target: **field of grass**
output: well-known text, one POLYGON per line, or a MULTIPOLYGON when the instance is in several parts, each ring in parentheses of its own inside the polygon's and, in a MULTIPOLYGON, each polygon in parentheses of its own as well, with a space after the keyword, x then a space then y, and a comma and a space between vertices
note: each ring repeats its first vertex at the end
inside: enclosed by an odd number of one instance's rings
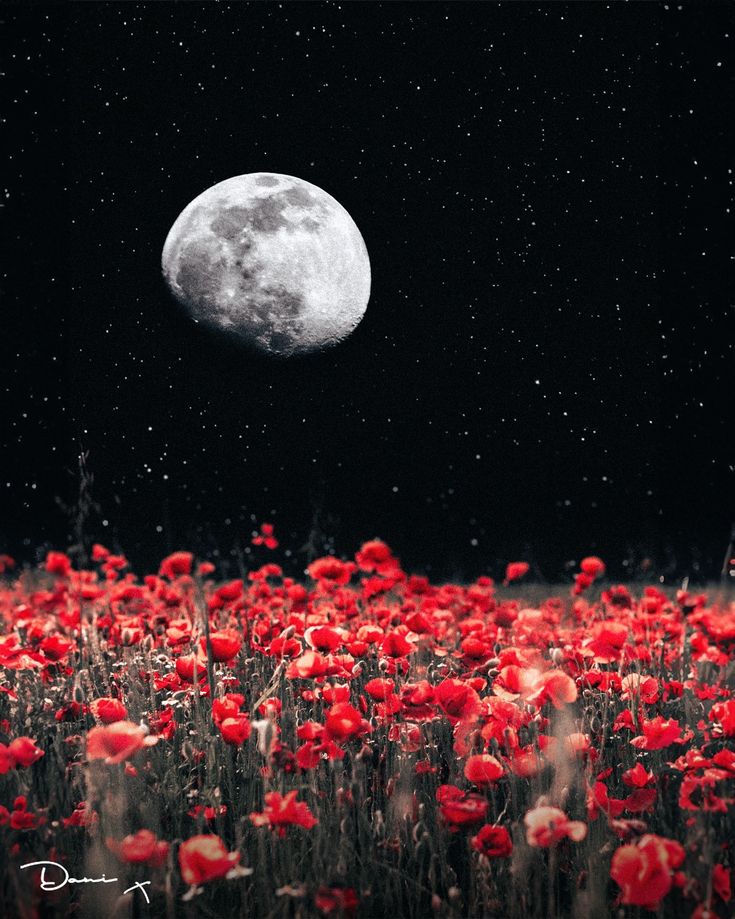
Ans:
MULTIPOLYGON (((129 572, 126 559, 96 545, 89 570, 75 570, 66 554, 51 552, 39 571, 21 570, 0 556, 0 912, 7 916, 299 917, 437 917, 674 917, 723 919, 734 914, 730 891, 735 854, 735 605, 723 595, 610 584, 600 558, 583 559, 574 583, 545 592, 524 586, 524 563, 509 564, 503 584, 482 577, 470 585, 435 585, 406 573, 385 543, 365 543, 352 562, 318 558, 301 582, 285 577, 276 563, 265 564, 241 580, 218 582, 213 566, 182 551, 165 558, 157 573, 140 578, 129 572)), ((264 553, 276 544, 267 530, 260 540, 264 553)))

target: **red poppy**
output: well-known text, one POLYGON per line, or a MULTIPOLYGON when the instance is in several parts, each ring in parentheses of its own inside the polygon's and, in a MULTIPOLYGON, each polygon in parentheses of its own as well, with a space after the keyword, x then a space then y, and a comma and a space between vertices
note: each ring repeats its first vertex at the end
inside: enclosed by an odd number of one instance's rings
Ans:
POLYGON ((146 864, 151 867, 157 867, 163 864, 167 859, 170 845, 164 841, 159 841, 153 832, 143 828, 136 833, 127 836, 119 842, 111 838, 106 838, 106 845, 121 861, 133 864, 146 864))
POLYGON ((367 572, 375 571, 379 574, 392 574, 399 566, 398 560, 393 557, 391 549, 381 540, 373 540, 364 543, 356 554, 355 559, 360 569, 367 572))
POLYGON ((629 786, 636 788, 642 788, 655 780, 652 772, 646 770, 644 766, 638 761, 634 767, 624 772, 622 778, 624 783, 629 786))
POLYGON ((10 555, 4 554, 0 554, 0 574, 4 574, 5 572, 10 570, 14 568, 16 563, 14 559, 10 555))
POLYGON ((344 637, 342 633, 336 629, 325 626, 318 626, 307 629, 304 634, 304 638, 309 646, 321 652, 328 653, 332 653, 338 650, 344 644, 344 637))
MULTIPOLYGON (((242 645, 242 639, 239 633, 232 630, 223 630, 210 632, 210 641, 212 653, 212 657, 215 662, 227 662, 236 656, 242 645)), ((203 654, 206 654, 207 649, 206 638, 203 636, 200 640, 200 647, 203 654)))
POLYGON ((347 702, 342 702, 334 705, 328 710, 325 722, 326 733, 338 743, 342 743, 362 735, 370 730, 370 726, 362 717, 360 712, 347 702))
POLYGON ((381 651, 383 655, 393 658, 404 658, 416 651, 416 645, 406 639, 405 635, 392 631, 385 635, 381 643, 381 651))
POLYGON ((65 553, 54 551, 47 553, 46 562, 46 570, 50 573, 55 574, 61 577, 68 577, 71 572, 71 561, 65 553))
POLYGON ((226 743, 237 746, 242 745, 249 737, 251 733, 251 722, 246 714, 239 714, 235 717, 229 717, 222 720, 219 726, 222 737, 226 743))
POLYGON ((587 825, 580 821, 569 820, 568 816, 560 809, 549 806, 539 806, 527 812, 523 820, 527 829, 526 836, 528 844, 534 847, 545 847, 554 846, 566 838, 579 843, 587 834, 587 825))
POLYGON ((590 556, 582 559, 580 563, 580 570, 586 575, 594 579, 601 576, 605 571, 605 563, 598 556, 590 556))
POLYGON ((652 834, 642 836, 635 844, 624 845, 617 849, 613 856, 610 872, 612 879, 622 888, 621 902, 627 905, 641 906, 653 910, 657 910, 661 901, 671 889, 674 870, 681 865, 685 857, 684 848, 677 842, 652 834))
POLYGON ((227 693, 221 698, 215 699, 212 705, 212 715, 214 723, 219 726, 225 718, 235 718, 240 714, 240 710, 245 701, 244 695, 235 693, 227 693))
POLYGON ((664 719, 660 715, 651 720, 643 720, 642 725, 643 734, 632 739, 630 743, 638 749, 647 750, 654 750, 661 749, 681 739, 681 730, 677 719, 664 719))
POLYGON ((314 901, 315 905, 320 912, 327 916, 338 914, 348 919, 354 915, 360 902, 354 889, 350 887, 332 887, 320 886, 315 894, 314 901))
POLYGON ((298 792, 294 790, 289 792, 284 796, 276 792, 265 793, 265 808, 262 813, 250 813, 250 819, 255 826, 269 826, 277 830, 280 835, 284 835, 288 825, 297 825, 309 830, 319 822, 311 812, 307 804, 296 800, 298 792))
POLYGON ((384 701, 395 692, 395 684, 393 680, 380 678, 376 678, 368 682, 365 686, 365 692, 373 699, 379 701, 384 701))
POLYGON ((195 674, 198 681, 203 681, 206 677, 206 659, 202 660, 192 653, 191 655, 183 655, 177 658, 175 664, 175 670, 180 679, 190 683, 194 683, 195 674))
POLYGON ((95 717, 104 724, 109 724, 127 719, 127 711, 123 703, 114 698, 105 697, 94 700, 90 704, 90 709, 95 717))
POLYGON ((735 699, 726 700, 728 701, 716 703, 712 708, 709 715, 710 720, 719 724, 723 734, 728 737, 735 737, 735 699))
POLYGON ((468 682, 451 678, 447 678, 435 687, 435 701, 450 718, 461 719, 467 718, 471 715, 477 713, 481 708, 478 694, 468 682))
POLYGON ((713 887, 718 896, 725 902, 729 902, 732 897, 731 878, 731 871, 722 864, 717 864, 713 867, 712 876, 713 887))
POLYGON ((9 816, 9 822, 12 829, 19 830, 35 829, 45 822, 44 818, 27 810, 27 800, 25 796, 19 796, 15 798, 12 812, 9 816))
POLYGON ((61 635, 56 634, 42 640, 39 646, 45 657, 54 662, 61 660, 76 648, 75 642, 61 635))
POLYGON ((159 572, 160 576, 173 580, 180 576, 187 576, 191 574, 193 559, 193 554, 186 551, 179 551, 173 553, 165 558, 160 565, 159 572))
POLYGON ((274 536, 274 525, 270 523, 262 523, 260 529, 260 533, 254 536, 252 540, 252 544, 258 546, 263 545, 267 548, 272 550, 278 547, 279 543, 277 539, 274 536))
POLYGON ((27 768, 44 756, 44 751, 36 745, 35 741, 29 737, 25 736, 21 736, 11 741, 7 747, 7 753, 16 766, 27 768))
POLYGON ((555 708, 561 710, 568 704, 575 702, 578 694, 576 685, 573 679, 561 670, 549 670, 538 679, 538 688, 528 699, 540 704, 549 700, 555 708))
POLYGON ((315 651, 306 651, 290 663, 285 675, 290 679, 299 678, 303 679, 316 678, 320 677, 326 674, 329 667, 328 661, 315 651))
POLYGON ((513 848, 512 840, 506 829, 500 826, 485 825, 471 840, 472 847, 486 857, 491 858, 502 858, 511 856, 513 848))
POLYGON ((449 830, 454 832, 463 827, 476 825, 487 817, 488 802, 479 795, 469 794, 461 799, 447 801, 440 805, 440 813, 449 830))
POLYGON ((179 847, 178 858, 182 877, 185 883, 195 886, 226 875, 241 859, 238 852, 228 852, 224 843, 219 836, 212 834, 203 834, 191 837, 179 847))
POLYGON ((86 744, 87 758, 91 760, 104 759, 107 764, 116 764, 131 757, 145 745, 146 737, 146 730, 139 725, 128 721, 117 721, 110 725, 92 728, 87 734, 86 744))
POLYGON ((509 584, 524 577, 528 572, 530 568, 529 564, 525 562, 511 562, 506 567, 504 584, 509 584))
POLYGON ((332 556, 327 556, 316 560, 308 566, 307 572, 312 579, 318 581, 327 582, 339 585, 346 585, 349 581, 356 568, 353 562, 344 562, 332 556))
POLYGON ((483 787, 497 782, 504 774, 504 770, 502 764, 493 756, 489 754, 479 754, 468 757, 464 767, 464 775, 469 781, 478 786, 483 787))

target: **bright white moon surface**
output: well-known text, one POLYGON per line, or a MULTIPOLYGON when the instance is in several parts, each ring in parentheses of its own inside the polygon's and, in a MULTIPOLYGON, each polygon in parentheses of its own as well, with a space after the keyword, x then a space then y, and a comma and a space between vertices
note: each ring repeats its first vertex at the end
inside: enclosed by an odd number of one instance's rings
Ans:
POLYGON ((215 184, 189 203, 172 226, 162 252, 162 270, 171 292, 196 321, 229 333, 269 355, 288 356, 321 350, 345 339, 361 321, 369 301, 371 278, 367 249, 358 228, 346 210, 334 198, 315 185, 293 176, 262 172, 237 176, 215 184))

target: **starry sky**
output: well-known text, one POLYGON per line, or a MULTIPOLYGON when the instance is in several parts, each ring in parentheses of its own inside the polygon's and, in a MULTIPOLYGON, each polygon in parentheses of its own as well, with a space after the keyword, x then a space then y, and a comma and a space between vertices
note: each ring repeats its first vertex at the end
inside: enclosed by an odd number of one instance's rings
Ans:
POLYGON ((733 7, 729 4, 418 3, 81 3, 7 6, 3 9, 7 96, 2 313, 3 414, 0 467, 0 548, 31 561, 48 546, 66 544, 80 447, 94 478, 87 532, 146 568, 171 549, 190 548, 230 565, 248 546, 255 524, 271 520, 283 544, 273 558, 299 571, 310 548, 350 555, 363 539, 382 536, 410 568, 445 578, 497 574, 508 559, 528 558, 550 579, 583 554, 600 553, 618 577, 634 571, 646 556, 667 576, 718 571, 732 520, 732 199, 733 7), (254 356, 190 321, 168 294, 160 272, 160 251, 171 224, 189 201, 218 180, 258 170, 298 175, 331 193, 351 213, 367 244, 374 282, 366 317, 348 341, 322 354, 278 363, 254 356))

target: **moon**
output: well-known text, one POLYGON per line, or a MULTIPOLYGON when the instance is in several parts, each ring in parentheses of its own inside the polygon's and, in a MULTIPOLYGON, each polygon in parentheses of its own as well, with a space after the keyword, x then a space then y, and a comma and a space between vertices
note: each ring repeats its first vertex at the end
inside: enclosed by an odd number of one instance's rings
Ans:
POLYGON ((348 212, 324 190, 300 178, 281 174, 262 172, 236 176, 212 186, 189 203, 171 227, 162 252, 162 270, 169 289, 194 320, 230 334, 266 354, 285 357, 322 350, 345 340, 361 321, 368 304, 371 280, 370 265, 364 240, 348 212))

